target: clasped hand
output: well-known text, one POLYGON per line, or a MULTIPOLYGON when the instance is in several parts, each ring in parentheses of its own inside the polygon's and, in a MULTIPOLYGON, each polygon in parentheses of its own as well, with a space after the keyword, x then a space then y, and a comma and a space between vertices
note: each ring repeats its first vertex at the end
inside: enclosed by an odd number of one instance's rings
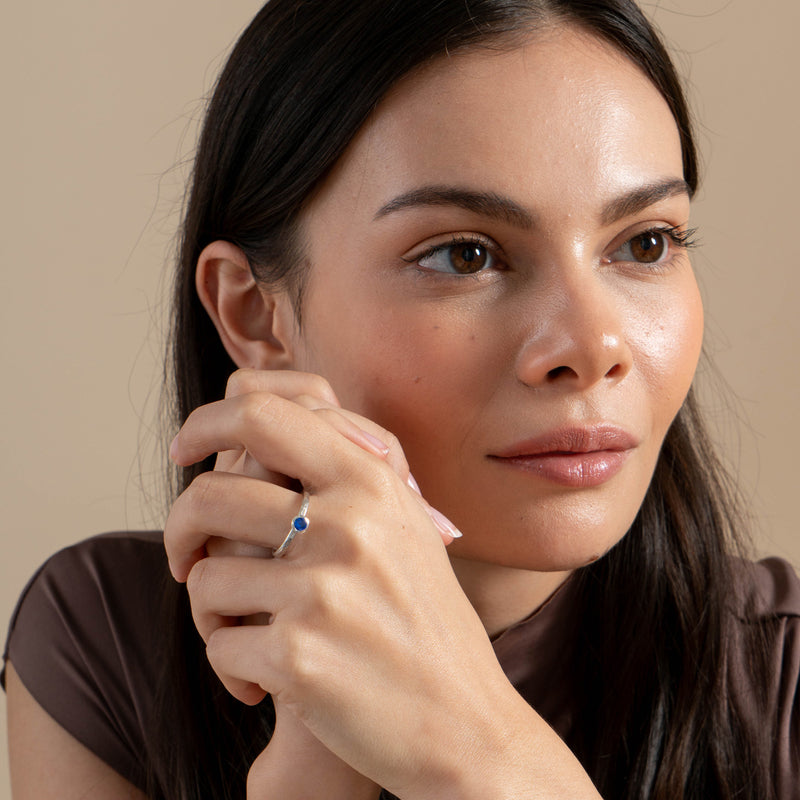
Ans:
POLYGON ((247 796, 269 797, 269 781, 289 787, 329 771, 324 797, 336 797, 337 780, 345 797, 375 797, 378 784, 405 798, 444 796, 480 730, 487 730, 495 693, 509 689, 480 621, 455 578, 445 550, 457 531, 419 496, 397 439, 374 423, 341 408, 328 384, 317 376, 293 372, 239 371, 232 376, 224 399, 193 411, 171 446, 171 457, 185 467, 217 452, 215 471, 201 474, 175 502, 164 531, 172 575, 187 583, 195 625, 206 643, 209 662, 228 690, 243 703, 256 704, 269 692, 279 713, 275 736, 251 772, 247 796), (310 494, 309 529, 296 537, 284 559, 270 559, 300 507, 303 489, 310 494), (298 751, 287 760, 269 757, 294 742, 298 751), (307 754, 308 771, 298 753, 307 754))

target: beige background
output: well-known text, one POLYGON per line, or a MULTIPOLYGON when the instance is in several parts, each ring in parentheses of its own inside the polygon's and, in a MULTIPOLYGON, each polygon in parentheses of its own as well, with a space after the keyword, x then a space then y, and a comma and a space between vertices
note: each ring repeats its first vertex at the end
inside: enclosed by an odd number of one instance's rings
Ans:
MULTIPOLYGON (((260 4, 257 0, 76 0, 70 2, 6 3, 0 26, 0 95, 4 103, 0 140, 2 290, 0 294, 0 372, 3 376, 0 485, 4 521, 0 587, 0 636, 27 577, 54 549, 102 530, 162 524, 160 438, 156 427, 162 324, 170 251, 186 168, 203 99, 231 42, 260 4)), ((707 347, 733 394, 721 393, 716 378, 705 392, 732 465, 741 478, 757 524, 760 551, 781 553, 800 566, 800 544, 796 538, 793 502, 798 480, 800 382, 798 371, 800 276, 797 247, 800 120, 798 97, 800 4, 785 0, 664 0, 645 4, 675 45, 700 119, 706 179, 694 212, 705 244, 695 261, 707 303, 707 347)), ((0 798, 8 798, 5 732, 0 725, 0 798)))

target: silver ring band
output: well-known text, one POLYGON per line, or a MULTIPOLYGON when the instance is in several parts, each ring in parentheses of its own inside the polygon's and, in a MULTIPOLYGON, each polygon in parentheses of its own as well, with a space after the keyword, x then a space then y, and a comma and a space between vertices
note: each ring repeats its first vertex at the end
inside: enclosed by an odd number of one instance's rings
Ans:
POLYGON ((310 524, 307 515, 310 497, 308 493, 304 491, 301 507, 298 513, 291 521, 289 532, 283 541, 273 552, 273 558, 280 558, 285 555, 296 535, 307 530, 310 524))

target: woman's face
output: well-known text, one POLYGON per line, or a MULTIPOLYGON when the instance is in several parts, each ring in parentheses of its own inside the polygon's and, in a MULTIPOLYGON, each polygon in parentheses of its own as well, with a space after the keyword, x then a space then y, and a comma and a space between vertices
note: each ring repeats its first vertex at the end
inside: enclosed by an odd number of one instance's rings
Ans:
POLYGON ((303 327, 294 345, 295 366, 327 377, 343 405, 373 419, 398 435, 423 494, 465 533, 450 554, 473 560, 537 570, 573 569, 603 554, 625 534, 642 502, 664 437, 689 388, 701 346, 703 309, 682 238, 690 214, 677 127, 663 98, 643 74, 609 46, 569 27, 536 34, 527 45, 508 52, 471 52, 440 60, 400 83, 376 111, 306 209, 304 230, 311 269, 304 298, 303 327))

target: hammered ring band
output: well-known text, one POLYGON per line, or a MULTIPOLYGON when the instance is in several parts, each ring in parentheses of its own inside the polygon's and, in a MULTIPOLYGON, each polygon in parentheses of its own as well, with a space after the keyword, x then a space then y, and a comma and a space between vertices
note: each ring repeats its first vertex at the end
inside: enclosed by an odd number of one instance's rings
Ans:
POLYGON ((297 534, 306 531, 309 526, 309 520, 307 516, 310 498, 308 493, 304 492, 301 506, 297 515, 292 519, 289 531, 282 543, 273 551, 273 558, 280 558, 284 556, 288 550, 297 534))

